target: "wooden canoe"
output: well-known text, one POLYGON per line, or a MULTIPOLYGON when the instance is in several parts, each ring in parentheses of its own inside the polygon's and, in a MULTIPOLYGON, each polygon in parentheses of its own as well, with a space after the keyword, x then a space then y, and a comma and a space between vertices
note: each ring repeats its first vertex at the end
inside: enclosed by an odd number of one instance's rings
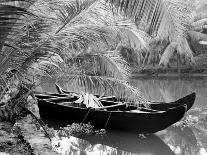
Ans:
MULTIPOLYGON (((145 111, 135 111, 137 110, 127 111, 110 111, 103 109, 98 109, 86 108, 76 107, 68 105, 62 105, 42 99, 38 99, 38 104, 41 118, 46 122, 49 121, 58 122, 60 126, 64 126, 68 124, 75 123, 87 123, 89 122, 97 128, 104 128, 110 130, 117 130, 133 132, 140 133, 154 133, 158 131, 162 130, 170 126, 180 120, 184 115, 186 111, 186 107, 185 105, 173 108, 170 108, 166 111, 158 111, 156 112, 152 110, 147 112, 145 111)), ((130 109, 130 106, 126 107, 130 109)))
MULTIPOLYGON (((187 107, 187 111, 192 107, 195 101, 196 95, 196 93, 192 93, 188 95, 173 102, 166 103, 164 102, 149 102, 149 108, 153 110, 164 111, 168 110, 169 108, 178 107, 176 106, 186 105, 187 107)), ((69 93, 66 94, 66 91, 65 94, 54 94, 56 93, 51 94, 47 93, 48 94, 43 94, 39 93, 34 95, 39 99, 44 99, 50 102, 59 103, 68 102, 72 102, 78 99, 79 98, 78 96, 74 96, 69 93)), ((114 97, 109 97, 109 98, 104 100, 100 100, 103 105, 106 106, 115 105, 121 102, 117 102, 118 100, 114 97)), ((125 104, 115 107, 118 108, 120 110, 125 110, 125 104)), ((124 102, 122 103, 132 104, 134 103, 131 103, 124 102)), ((110 108, 109 110, 115 110, 114 108, 110 108)), ((143 108, 145 107, 143 105, 139 105, 143 108)), ((134 108, 135 109, 137 109, 136 105, 134 108)))
MULTIPOLYGON (((150 102, 149 100, 150 104, 149 106, 151 109, 158 110, 167 110, 169 108, 178 107, 176 106, 184 105, 184 103, 187 107, 187 111, 192 107, 195 101, 196 97, 196 93, 194 92, 190 94, 173 102, 170 102, 166 104, 166 102, 150 102)), ((55 84, 57 91, 60 95, 73 94, 71 93, 76 94, 78 93, 70 92, 69 92, 61 88, 59 85, 55 84)), ((104 102, 104 101, 109 103, 110 101, 114 102, 121 101, 119 100, 124 101, 124 99, 118 99, 114 96, 109 96, 111 97, 104 97, 107 99, 101 101, 104 102)), ((100 96, 98 95, 94 95, 98 97, 100 96)), ((113 104, 112 102, 111 104, 113 104)))

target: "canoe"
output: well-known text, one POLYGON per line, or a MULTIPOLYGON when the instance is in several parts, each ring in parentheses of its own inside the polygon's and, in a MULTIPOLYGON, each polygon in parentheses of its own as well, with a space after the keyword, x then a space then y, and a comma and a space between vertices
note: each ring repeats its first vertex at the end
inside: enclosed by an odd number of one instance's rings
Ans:
MULTIPOLYGON (((173 102, 170 102, 166 104, 166 102, 150 102, 149 100, 150 104, 149 106, 151 109, 158 110, 166 110, 170 108, 176 107, 182 105, 186 105, 187 107, 187 111, 192 107, 195 101, 196 95, 196 93, 194 92, 190 94, 173 102)), ((63 89, 59 86, 60 85, 55 84, 57 91, 60 95, 62 95, 74 93, 75 92, 70 92, 63 89)), ((109 96, 111 97, 107 97, 109 98, 105 100, 107 103, 107 100, 109 104, 109 101, 114 101, 112 102, 120 101, 120 100, 124 101, 124 99, 118 99, 114 96, 109 96)), ((100 96, 96 95, 94 95, 98 97, 100 96)), ((104 103, 104 100, 102 100, 103 101, 104 103)))
POLYGON ((85 108, 81 107, 76 107, 68 105, 62 105, 42 99, 38 99, 39 110, 41 118, 45 121, 49 121, 58 122, 61 126, 65 126, 72 123, 89 123, 89 122, 97 128, 103 128, 109 130, 116 130, 132 132, 141 133, 145 134, 146 133, 154 133, 164 129, 179 121, 184 115, 186 111, 186 107, 185 105, 173 108, 170 108, 166 111, 151 111, 133 110, 134 106, 130 111, 130 106, 126 107, 129 109, 122 111, 117 111, 119 110, 112 111, 104 109, 85 108))
MULTIPOLYGON (((183 105, 186 105, 187 107, 187 111, 190 110, 194 103, 196 98, 196 93, 194 92, 190 94, 173 102, 167 102, 169 103, 163 102, 150 102, 149 100, 149 104, 148 107, 153 110, 161 111, 165 111, 171 108, 183 105)), ((71 102, 76 100, 79 98, 77 94, 73 92, 69 92, 64 90, 59 86, 56 84, 57 91, 62 94, 36 94, 36 97, 40 99, 47 99, 51 102, 59 103, 66 102, 71 102)), ((109 97, 105 96, 104 99, 100 99, 101 103, 105 106, 115 105, 116 104, 121 101, 128 104, 132 104, 134 103, 124 102, 124 99, 117 99, 116 97, 112 96, 109 97)), ((118 110, 124 110, 125 108, 125 104, 115 107, 120 109, 118 110)), ((144 108, 144 105, 139 105, 143 108, 144 108)), ((137 109, 137 105, 133 108, 137 109)), ((114 110, 114 108, 109 109, 112 110, 114 110)), ((99 97, 98 95, 95 96, 99 97)))

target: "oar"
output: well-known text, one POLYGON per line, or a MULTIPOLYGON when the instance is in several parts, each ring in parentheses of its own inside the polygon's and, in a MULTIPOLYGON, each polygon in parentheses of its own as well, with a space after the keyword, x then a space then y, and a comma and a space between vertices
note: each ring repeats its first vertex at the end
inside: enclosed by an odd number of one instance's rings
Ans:
POLYGON ((66 97, 60 97, 52 98, 44 99, 45 101, 54 102, 59 101, 60 102, 64 100, 66 100, 70 101, 70 100, 74 98, 72 97, 68 97, 70 96, 66 97))
POLYGON ((35 94, 35 98, 36 97, 40 99, 49 99, 61 97, 67 97, 67 95, 60 95, 58 96, 46 94, 35 94))
POLYGON ((107 99, 111 99, 116 97, 114 96, 107 96, 105 97, 100 97, 99 100, 101 100, 105 101, 106 100, 107 102, 107 99))
POLYGON ((98 110, 99 110, 111 108, 120 106, 124 105, 123 106, 127 104, 128 103, 119 103, 119 104, 108 106, 101 107, 95 108, 93 109, 98 110))
MULTIPOLYGON (((125 103, 120 103, 115 105, 107 106, 96 108, 93 109, 98 110, 99 110, 111 108, 121 106, 127 105, 129 103, 123 102, 125 103)), ((162 112, 164 111, 155 110, 147 108, 142 108, 137 110, 145 110, 147 112, 162 112)), ((129 109, 129 111, 130 111, 130 110, 129 109)))

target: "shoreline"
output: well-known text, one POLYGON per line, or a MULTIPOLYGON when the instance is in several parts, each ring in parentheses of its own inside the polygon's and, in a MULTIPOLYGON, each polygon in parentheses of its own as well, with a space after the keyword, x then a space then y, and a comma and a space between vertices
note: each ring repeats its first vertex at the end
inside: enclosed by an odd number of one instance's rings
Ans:
POLYGON ((182 67, 178 70, 176 67, 168 68, 152 67, 147 68, 142 69, 138 70, 137 71, 135 67, 133 71, 132 70, 131 76, 132 78, 147 77, 155 78, 158 77, 168 77, 172 78, 195 77, 195 78, 202 77, 207 77, 207 68, 189 67, 182 67))
POLYGON ((205 73, 164 73, 150 74, 136 73, 132 73, 131 78, 146 78, 144 77, 153 78, 163 78, 161 77, 168 78, 166 77, 173 78, 185 78, 185 77, 189 78, 190 77, 197 78, 201 77, 199 78, 207 78, 207 73, 203 74, 205 73))

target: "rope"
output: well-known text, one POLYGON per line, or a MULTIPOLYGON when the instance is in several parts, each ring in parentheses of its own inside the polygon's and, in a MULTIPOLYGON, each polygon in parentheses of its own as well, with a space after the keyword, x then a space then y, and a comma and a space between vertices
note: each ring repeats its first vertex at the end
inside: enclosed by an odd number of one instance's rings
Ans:
POLYGON ((92 108, 89 108, 88 112, 87 113, 83 119, 81 123, 83 123, 87 117, 92 108))
POLYGON ((110 118, 112 112, 110 112, 108 117, 107 120, 106 125, 105 123, 104 129, 105 129, 107 125, 110 118))

